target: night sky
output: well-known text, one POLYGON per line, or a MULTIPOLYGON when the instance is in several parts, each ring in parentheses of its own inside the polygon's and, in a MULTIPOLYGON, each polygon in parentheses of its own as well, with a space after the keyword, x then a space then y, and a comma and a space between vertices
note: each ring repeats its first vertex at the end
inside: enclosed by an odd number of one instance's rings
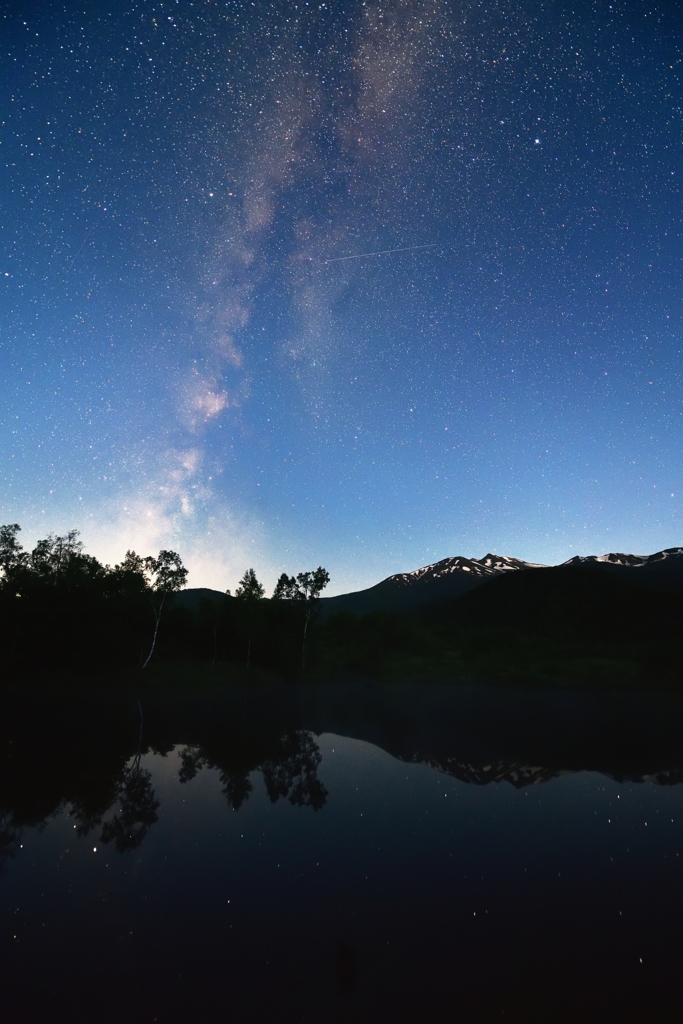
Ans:
POLYGON ((329 594, 358 588, 449 555, 481 556, 490 551, 553 564, 579 553, 648 552, 683 543, 682 380, 683 17, 679 3, 398 0, 379 2, 281 3, 188 1, 0 3, 0 379, 1 383, 0 522, 20 522, 27 546, 48 532, 79 528, 88 551, 114 563, 132 546, 143 555, 171 546, 191 568, 190 586, 232 587, 250 565, 270 588, 279 574, 324 565, 332 575, 329 594))

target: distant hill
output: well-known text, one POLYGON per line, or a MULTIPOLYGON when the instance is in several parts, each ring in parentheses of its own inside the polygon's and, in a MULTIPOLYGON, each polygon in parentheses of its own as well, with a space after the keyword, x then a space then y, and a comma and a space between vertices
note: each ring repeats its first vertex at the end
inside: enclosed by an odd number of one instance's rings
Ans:
POLYGON ((208 588, 189 588, 173 595, 172 601, 175 608, 182 607, 194 611, 199 610, 202 601, 208 601, 214 603, 222 601, 225 597, 225 593, 208 588))

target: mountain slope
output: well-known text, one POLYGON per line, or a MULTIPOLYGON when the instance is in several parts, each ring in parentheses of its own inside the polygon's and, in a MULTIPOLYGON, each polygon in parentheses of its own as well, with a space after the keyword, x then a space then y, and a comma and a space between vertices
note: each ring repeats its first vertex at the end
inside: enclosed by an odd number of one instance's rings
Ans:
POLYGON ((577 556, 567 561, 564 565, 590 564, 623 577, 656 586, 683 591, 683 547, 676 547, 662 550, 647 556, 619 553, 610 553, 598 556, 577 556))
MULTIPOLYGON (((321 599, 321 615, 323 619, 343 610, 361 615, 376 611, 405 611, 430 603, 453 599, 474 590, 500 576, 516 575, 520 570, 550 568, 507 556, 488 554, 481 559, 451 557, 406 573, 394 574, 369 589, 321 599)), ((619 553, 574 557, 561 565, 566 566, 590 565, 600 572, 605 572, 650 585, 683 592, 683 546, 663 550, 647 556, 619 553)))
POLYGON ((438 613, 459 626, 476 627, 498 630, 507 629, 546 636, 567 637, 571 639, 626 643, 646 637, 671 636, 683 626, 683 596, 649 585, 643 577, 624 577, 619 574, 601 571, 600 565, 582 563, 543 568, 534 573, 521 573, 493 580, 476 592, 444 605, 438 613))
POLYGON ((370 590, 345 597, 350 611, 360 611, 360 618, 322 615, 320 656, 322 672, 351 671, 393 678, 428 675, 536 683, 641 685, 656 682, 679 685, 683 678, 680 655, 683 632, 683 550, 676 548, 646 556, 608 555, 575 559, 555 567, 532 566, 510 559, 446 560, 418 571, 389 578, 370 590), (363 616, 363 612, 377 609, 392 612, 411 611, 410 615, 363 616))
MULTIPOLYGON (((390 611, 406 611, 428 603, 446 601, 468 593, 501 576, 517 575, 521 570, 552 568, 510 557, 488 553, 482 558, 449 557, 410 572, 395 574, 365 590, 321 599, 320 609, 323 620, 341 610, 363 615, 377 610, 390 611)), ((598 571, 653 586, 683 592, 683 546, 663 550, 650 555, 637 555, 614 552, 601 555, 576 556, 556 568, 576 566, 591 566, 598 571)), ((212 603, 222 601, 224 594, 207 588, 191 588, 173 596, 173 606, 197 610, 204 599, 212 603)))
POLYGON ((489 553, 479 560, 462 557, 450 557, 407 573, 394 574, 369 589, 320 600, 323 619, 342 610, 364 615, 377 610, 390 611, 404 611, 426 603, 454 598, 478 587, 493 577, 539 566, 513 558, 489 553))

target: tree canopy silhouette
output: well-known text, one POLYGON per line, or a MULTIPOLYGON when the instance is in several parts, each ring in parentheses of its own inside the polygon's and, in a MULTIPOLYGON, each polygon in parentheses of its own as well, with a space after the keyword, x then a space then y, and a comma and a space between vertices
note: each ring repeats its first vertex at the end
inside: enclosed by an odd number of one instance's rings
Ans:
POLYGON ((305 670, 306 658, 306 644, 309 625, 322 591, 330 581, 329 573, 320 565, 316 570, 312 571, 299 573, 295 578, 283 573, 278 580, 273 595, 273 600, 287 600, 300 603, 304 610, 304 619, 302 649, 302 671, 305 670))
MULTIPOLYGON (((150 600, 155 620, 155 627, 151 647, 142 668, 146 668, 154 652, 164 604, 168 596, 181 590, 185 585, 188 573, 178 553, 168 550, 161 550, 157 558, 149 556, 144 559, 144 576, 148 589, 157 598, 150 600)), ((134 552, 128 552, 131 562, 138 557, 134 552)))
POLYGON ((262 599, 265 595, 265 589, 261 583, 257 579, 254 569, 250 568, 245 573, 238 585, 235 591, 235 597, 244 601, 252 601, 262 599))

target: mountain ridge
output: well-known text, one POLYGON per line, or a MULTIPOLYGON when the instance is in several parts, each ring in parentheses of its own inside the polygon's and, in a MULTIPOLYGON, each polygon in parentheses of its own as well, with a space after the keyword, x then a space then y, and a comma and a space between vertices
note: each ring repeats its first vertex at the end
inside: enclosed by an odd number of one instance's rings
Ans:
POLYGON ((406 573, 393 574, 371 587, 363 590, 321 599, 321 610, 324 618, 341 611, 364 614, 374 611, 405 611, 424 604, 459 597, 497 577, 527 570, 569 567, 579 565, 594 565, 601 570, 640 580, 651 585, 683 591, 683 547, 672 547, 647 555, 610 552, 601 555, 575 556, 556 566, 528 562, 513 557, 488 553, 480 559, 470 559, 463 556, 448 557, 406 573))
POLYGON ((464 556, 454 556, 446 558, 406 573, 398 573, 386 578, 382 583, 394 581, 398 584, 404 583, 408 585, 419 582, 425 579, 436 579, 444 577, 458 571, 468 572, 475 576, 490 576, 500 572, 513 571, 524 568, 536 568, 545 567, 540 564, 527 562, 508 556, 501 556, 488 553, 481 559, 470 559, 464 556))
MULTIPOLYGON (((478 559, 461 556, 450 556, 408 572, 392 574, 371 587, 331 597, 322 597, 320 604, 323 619, 342 610, 364 615, 374 611, 405 611, 423 604, 458 597, 497 577, 527 570, 589 565, 629 578, 638 579, 651 585, 683 591, 683 545, 661 550, 649 555, 610 552, 599 555, 577 555, 555 566, 529 562, 514 557, 489 553, 478 559)), ((225 593, 209 588, 189 588, 174 596, 173 603, 196 611, 203 599, 214 602, 222 598, 225 593)))
POLYGON ((672 557, 683 555, 683 547, 676 547, 661 550, 650 555, 640 555, 612 552, 601 555, 575 556, 560 564, 565 565, 584 563, 595 563, 636 567, 650 565, 660 562, 672 557))

